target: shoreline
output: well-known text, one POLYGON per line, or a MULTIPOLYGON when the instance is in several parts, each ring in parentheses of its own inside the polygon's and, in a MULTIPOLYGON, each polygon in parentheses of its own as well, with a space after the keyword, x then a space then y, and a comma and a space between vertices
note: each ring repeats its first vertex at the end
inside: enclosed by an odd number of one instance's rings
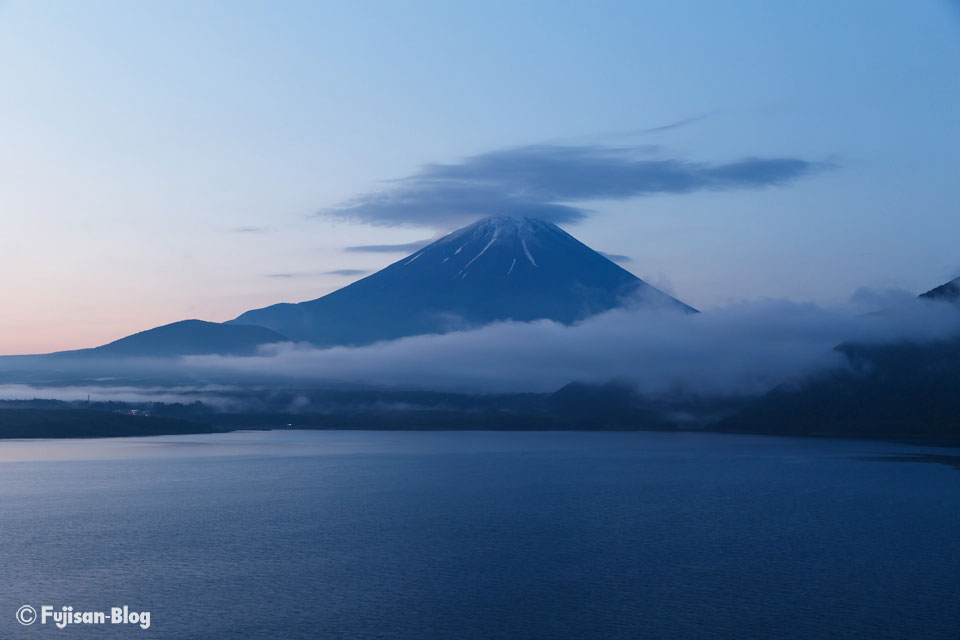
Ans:
MULTIPOLYGON (((699 429, 633 428, 581 428, 475 427, 457 428, 426 426, 411 426, 396 428, 346 426, 342 427, 324 427, 246 426, 231 428, 190 421, 177 421, 177 430, 152 429, 147 432, 136 430, 121 433, 97 434, 76 433, 0 435, 0 445, 7 442, 26 442, 139 438, 148 437, 204 435, 251 432, 290 431, 395 432, 427 432, 458 433, 481 432, 552 433, 658 433, 682 435, 691 434, 745 436, 756 436, 768 438, 786 438, 810 440, 841 440, 892 443, 914 446, 948 449, 960 449, 960 439, 926 438, 914 438, 902 436, 879 436, 836 434, 784 433, 699 429)), ((147 417, 130 418, 139 422, 155 419, 147 417)))

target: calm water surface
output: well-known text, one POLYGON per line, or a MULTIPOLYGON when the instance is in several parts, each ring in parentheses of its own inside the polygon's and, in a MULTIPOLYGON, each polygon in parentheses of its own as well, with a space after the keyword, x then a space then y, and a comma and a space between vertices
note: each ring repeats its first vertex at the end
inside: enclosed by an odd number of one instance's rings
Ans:
POLYGON ((921 456, 957 452, 890 443, 662 433, 328 432, 280 431, 108 440, 3 442, 0 447, 0 638, 394 638, 867 639, 960 639, 960 471, 921 456), (22 603, 99 610, 122 604, 151 611, 151 628, 20 626, 14 614, 22 603))

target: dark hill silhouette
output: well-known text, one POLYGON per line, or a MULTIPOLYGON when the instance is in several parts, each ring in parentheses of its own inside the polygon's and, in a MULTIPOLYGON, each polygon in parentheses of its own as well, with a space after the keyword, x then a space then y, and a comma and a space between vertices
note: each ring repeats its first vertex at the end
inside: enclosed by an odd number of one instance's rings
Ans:
POLYGON ((60 359, 67 358, 168 357, 215 354, 232 355, 251 355, 256 353, 259 345, 287 341, 285 337, 267 328, 234 324, 224 324, 194 320, 184 320, 134 334, 96 348, 59 352, 46 356, 60 359))
POLYGON ((921 299, 934 300, 943 300, 952 302, 956 302, 960 297, 960 277, 924 293, 919 296, 921 299))
MULTIPOLYGON (((742 411, 721 422, 717 427, 722 430, 801 435, 914 438, 960 440, 960 326, 955 337, 924 342, 905 341, 881 344, 843 343, 835 349, 844 356, 847 366, 797 385, 779 388, 747 405, 742 411)), ((960 303, 960 280, 954 280, 920 295, 919 300, 960 303)))

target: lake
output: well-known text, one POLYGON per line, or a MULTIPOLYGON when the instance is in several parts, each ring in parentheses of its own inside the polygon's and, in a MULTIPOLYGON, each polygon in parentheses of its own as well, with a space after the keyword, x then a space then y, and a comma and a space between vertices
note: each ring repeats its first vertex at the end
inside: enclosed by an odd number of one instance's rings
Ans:
POLYGON ((0 637, 127 638, 414 638, 845 639, 960 639, 960 472, 949 464, 960 451, 881 442, 674 433, 272 431, 189 436, 65 441, 9 441, 0 443, 0 637), (147 631, 134 624, 20 626, 14 616, 23 604, 97 612, 124 605, 151 614, 147 631))

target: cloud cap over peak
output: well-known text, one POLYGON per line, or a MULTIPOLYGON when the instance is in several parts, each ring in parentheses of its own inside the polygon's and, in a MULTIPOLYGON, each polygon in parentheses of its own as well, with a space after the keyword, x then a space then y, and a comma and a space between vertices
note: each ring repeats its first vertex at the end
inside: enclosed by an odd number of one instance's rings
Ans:
POLYGON ((590 210, 572 203, 594 200, 618 200, 656 194, 683 194, 706 190, 757 189, 788 184, 802 177, 827 168, 831 165, 791 157, 773 158, 750 157, 719 164, 653 156, 651 147, 618 147, 595 145, 531 145, 487 152, 469 157, 458 163, 425 165, 413 175, 386 183, 383 189, 362 194, 325 212, 340 218, 381 225, 413 224, 443 226, 458 226, 483 216, 500 215, 537 218, 557 223, 577 222, 590 214, 590 210))

